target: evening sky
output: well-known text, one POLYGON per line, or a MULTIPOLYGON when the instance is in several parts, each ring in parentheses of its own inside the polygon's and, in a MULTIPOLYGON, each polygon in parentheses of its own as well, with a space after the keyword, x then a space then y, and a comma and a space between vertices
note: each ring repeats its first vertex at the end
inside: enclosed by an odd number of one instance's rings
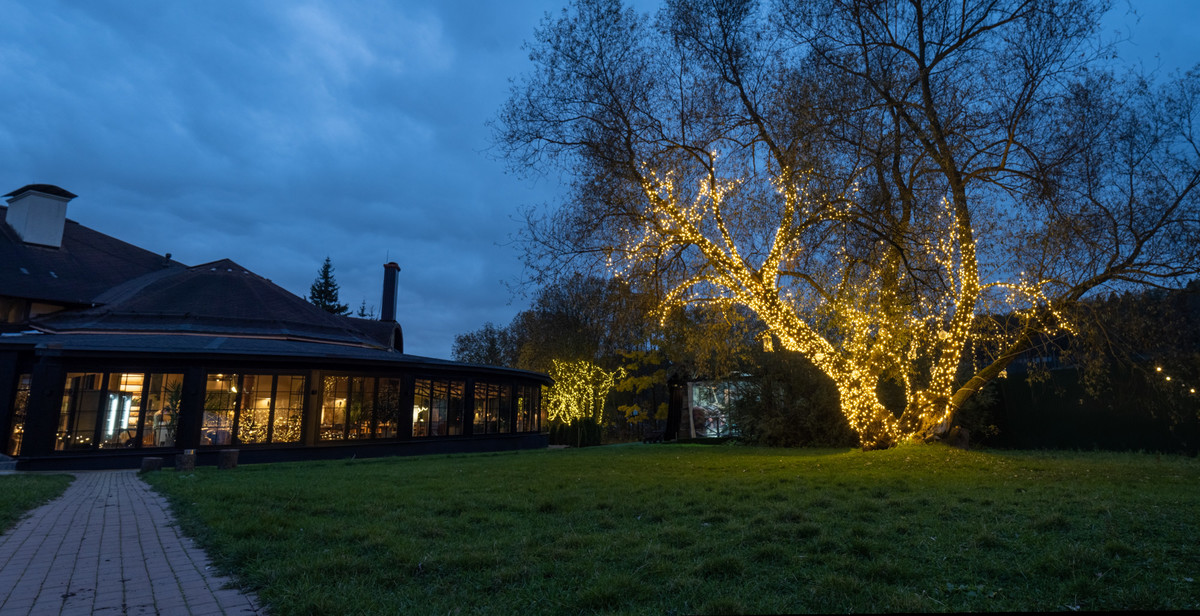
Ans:
MULTIPOLYGON (((504 325, 528 302, 505 286, 521 278, 520 258, 509 238, 519 229, 521 208, 555 201, 560 179, 552 174, 533 180, 509 174, 489 150, 491 133, 485 125, 506 98, 509 80, 530 67, 523 45, 547 11, 559 11, 564 0, 477 2, 462 0, 268 0, 264 1, 0 0, 0 194, 30 183, 53 183, 79 195, 67 209, 70 219, 192 266, 227 257, 299 295, 306 294, 325 256, 332 257, 343 303, 379 309, 384 262, 401 264, 398 312, 409 353, 448 358, 454 335, 479 328, 486 320, 504 325)), ((1128 38, 1121 53, 1153 70, 1187 69, 1200 60, 1200 1, 1134 1, 1140 20, 1120 1, 1105 30, 1128 38)))

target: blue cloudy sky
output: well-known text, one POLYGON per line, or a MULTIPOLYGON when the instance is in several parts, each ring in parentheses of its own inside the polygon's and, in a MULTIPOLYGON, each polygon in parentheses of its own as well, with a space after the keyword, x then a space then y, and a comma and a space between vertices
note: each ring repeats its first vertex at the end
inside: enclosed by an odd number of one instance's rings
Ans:
MULTIPOLYGON (((508 78, 527 69, 527 57, 521 46, 547 11, 558 11, 564 0, 467 1, 219 0, 190 1, 112 0, 0 0, 0 194, 30 183, 54 183, 81 196, 68 206, 70 219, 191 265, 228 257, 296 294, 305 294, 325 256, 332 257, 344 304, 379 306, 383 263, 392 259, 402 266, 398 313, 409 353, 448 358, 454 335, 478 328, 486 321, 505 324, 527 303, 504 285, 521 277, 519 257, 507 240, 518 229, 519 208, 555 199, 557 177, 528 181, 504 173, 504 165, 488 154, 490 133, 485 124, 506 97, 508 78)), ((1200 59, 1200 1, 1119 1, 1105 28, 1129 39, 1121 53, 1151 68, 1189 68, 1200 59)))

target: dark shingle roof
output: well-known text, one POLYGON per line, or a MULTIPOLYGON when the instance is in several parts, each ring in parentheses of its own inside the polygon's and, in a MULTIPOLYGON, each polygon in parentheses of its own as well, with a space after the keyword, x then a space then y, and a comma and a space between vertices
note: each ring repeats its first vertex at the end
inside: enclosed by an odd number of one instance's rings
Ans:
POLYGON ((205 356, 214 358, 245 359, 261 359, 267 356, 280 363, 291 359, 309 366, 314 359, 323 363, 354 364, 376 370, 403 369, 463 376, 469 373, 473 375, 533 379, 547 384, 551 381, 546 374, 509 368, 463 364, 447 360, 408 355, 387 349, 290 340, 200 335, 108 333, 51 334, 31 333, 0 335, 0 350, 30 348, 56 354, 116 356, 121 355, 205 356))
POLYGON ((29 184, 2 196, 7 197, 15 197, 30 191, 34 191, 69 199, 78 197, 71 192, 54 185, 48 184, 29 184))
POLYGON ((403 352, 403 334, 401 326, 396 321, 383 321, 350 317, 342 317, 350 322, 351 326, 382 345, 391 347, 398 351, 403 352))
MULTIPOLYGON (((95 297, 115 286, 146 274, 166 269, 182 269, 183 265, 159 255, 83 226, 68 219, 65 223, 61 248, 32 245, 24 243, 6 223, 0 225, 0 295, 53 303, 81 305, 92 304, 95 297)), ((0 224, 6 219, 8 207, 0 207, 0 224)))
POLYGON ((58 333, 81 332, 150 332, 205 334, 315 341, 353 345, 389 348, 391 330, 377 332, 358 324, 357 320, 328 313, 228 259, 196 266, 155 272, 127 282, 96 297, 97 307, 61 312, 32 320, 31 324, 39 330, 58 333))

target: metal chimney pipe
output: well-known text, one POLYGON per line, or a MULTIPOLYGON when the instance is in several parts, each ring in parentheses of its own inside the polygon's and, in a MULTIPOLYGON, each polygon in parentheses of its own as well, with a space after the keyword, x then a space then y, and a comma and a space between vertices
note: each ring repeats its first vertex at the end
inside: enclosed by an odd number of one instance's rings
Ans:
POLYGON ((401 268, 394 262, 390 262, 383 265, 385 270, 384 274, 383 291, 380 320, 387 322, 396 322, 396 308, 398 289, 398 274, 401 268))

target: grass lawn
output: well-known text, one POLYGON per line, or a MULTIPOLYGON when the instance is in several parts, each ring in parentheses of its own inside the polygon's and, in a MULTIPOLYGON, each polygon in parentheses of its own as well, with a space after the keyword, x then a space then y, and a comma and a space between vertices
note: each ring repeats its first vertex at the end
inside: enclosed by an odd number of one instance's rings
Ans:
POLYGON ((199 539, 222 569, 259 594, 273 614, 642 613, 646 614, 1041 610, 1200 609, 1200 461, 1190 458, 1110 453, 968 452, 940 446, 911 445, 878 452, 768 449, 731 446, 637 444, 572 450, 243 466, 233 471, 158 472, 146 478, 171 499, 186 531, 199 539))
POLYGON ((0 501, 0 532, 6 531, 16 524, 25 513, 62 494, 74 478, 67 475, 40 475, 14 474, 12 475, 0 475, 0 494, 4 494, 0 501))

